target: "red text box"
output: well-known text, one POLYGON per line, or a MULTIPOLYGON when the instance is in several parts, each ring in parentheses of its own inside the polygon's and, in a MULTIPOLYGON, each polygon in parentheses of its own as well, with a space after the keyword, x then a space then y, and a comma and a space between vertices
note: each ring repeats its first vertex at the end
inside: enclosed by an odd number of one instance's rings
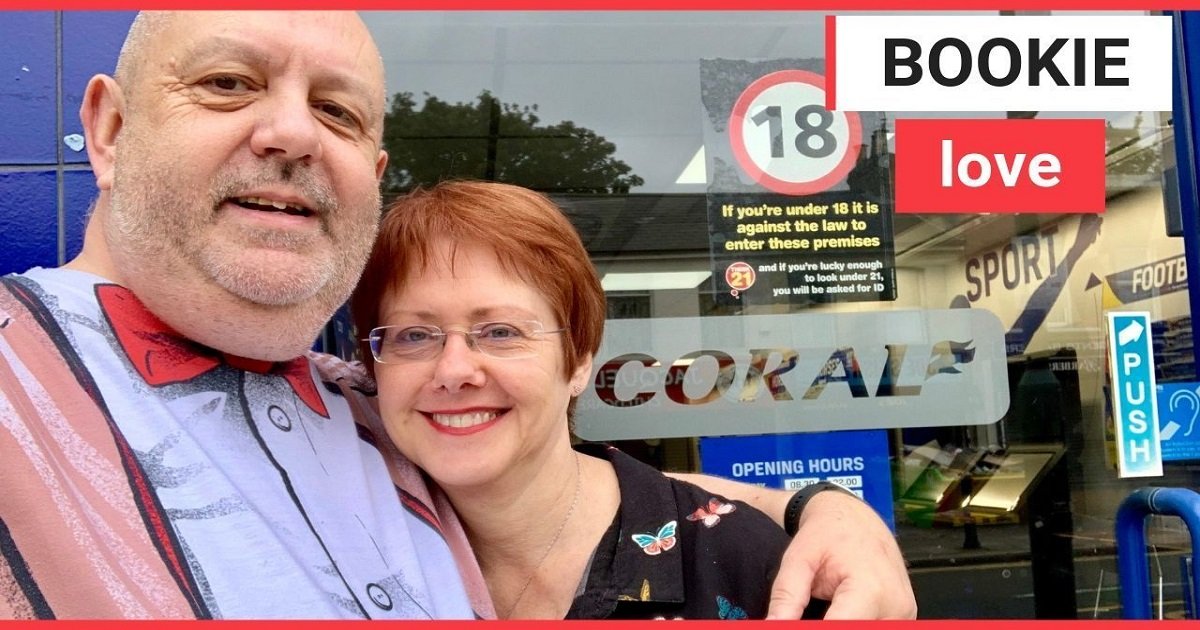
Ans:
POLYGON ((1103 119, 1075 119, 1017 120, 1001 119, 961 120, 900 119, 896 121, 896 159, 895 212, 900 213, 1101 213, 1105 206, 1105 128, 1103 119))

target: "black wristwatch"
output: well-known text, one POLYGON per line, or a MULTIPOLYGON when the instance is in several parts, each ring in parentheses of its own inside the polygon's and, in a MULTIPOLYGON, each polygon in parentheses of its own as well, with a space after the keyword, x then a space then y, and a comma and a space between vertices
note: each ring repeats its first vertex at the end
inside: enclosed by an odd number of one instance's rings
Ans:
POLYGON ((788 536, 794 536, 798 530, 801 515, 805 506, 816 494, 826 491, 839 491, 857 498, 857 495, 848 489, 836 483, 827 481, 820 481, 806 486, 797 491, 791 498, 786 506, 784 518, 784 529, 788 536))

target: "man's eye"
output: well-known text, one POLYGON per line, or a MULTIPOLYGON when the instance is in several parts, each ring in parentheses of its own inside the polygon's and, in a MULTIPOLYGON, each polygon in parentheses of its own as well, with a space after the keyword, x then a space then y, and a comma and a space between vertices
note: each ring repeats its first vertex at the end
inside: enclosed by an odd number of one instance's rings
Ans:
POLYGON ((356 124, 356 119, 350 111, 338 105, 331 103, 319 103, 316 107, 325 115, 347 124, 356 124))
POLYGON ((234 76, 223 76, 211 77, 205 82, 218 90, 225 91, 240 91, 248 87, 247 83, 243 80, 234 76))

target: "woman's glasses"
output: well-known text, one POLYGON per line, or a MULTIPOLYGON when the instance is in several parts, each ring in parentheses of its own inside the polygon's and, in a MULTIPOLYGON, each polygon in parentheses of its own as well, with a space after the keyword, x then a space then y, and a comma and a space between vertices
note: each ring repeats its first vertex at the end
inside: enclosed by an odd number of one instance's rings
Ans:
POLYGON ((398 325, 377 327, 370 332, 366 340, 376 361, 380 363, 391 363, 432 360, 438 357, 445 345, 448 335, 455 333, 463 334, 469 346, 487 356, 502 359, 513 359, 526 358, 537 354, 542 335, 565 332, 565 328, 546 330, 542 324, 534 319, 508 322, 485 322, 476 324, 467 330, 457 329, 444 329, 433 325, 398 325))

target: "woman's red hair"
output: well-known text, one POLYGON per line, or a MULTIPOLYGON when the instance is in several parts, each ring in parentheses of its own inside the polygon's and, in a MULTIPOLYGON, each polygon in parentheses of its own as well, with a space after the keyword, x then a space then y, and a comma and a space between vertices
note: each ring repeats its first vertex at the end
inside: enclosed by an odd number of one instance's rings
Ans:
MULTIPOLYGON (((360 338, 379 325, 380 306, 384 297, 401 292, 411 273, 425 268, 434 254, 431 246, 440 239, 489 247, 507 271, 536 289, 548 302, 558 321, 545 323, 548 328, 565 327, 563 349, 566 377, 599 349, 607 307, 599 278, 573 225, 554 202, 540 193, 517 186, 493 182, 455 180, 442 182, 429 188, 419 188, 389 204, 384 215, 377 240, 361 280, 351 300, 351 308, 360 338)), ((373 361, 366 361, 373 373, 373 361)))

